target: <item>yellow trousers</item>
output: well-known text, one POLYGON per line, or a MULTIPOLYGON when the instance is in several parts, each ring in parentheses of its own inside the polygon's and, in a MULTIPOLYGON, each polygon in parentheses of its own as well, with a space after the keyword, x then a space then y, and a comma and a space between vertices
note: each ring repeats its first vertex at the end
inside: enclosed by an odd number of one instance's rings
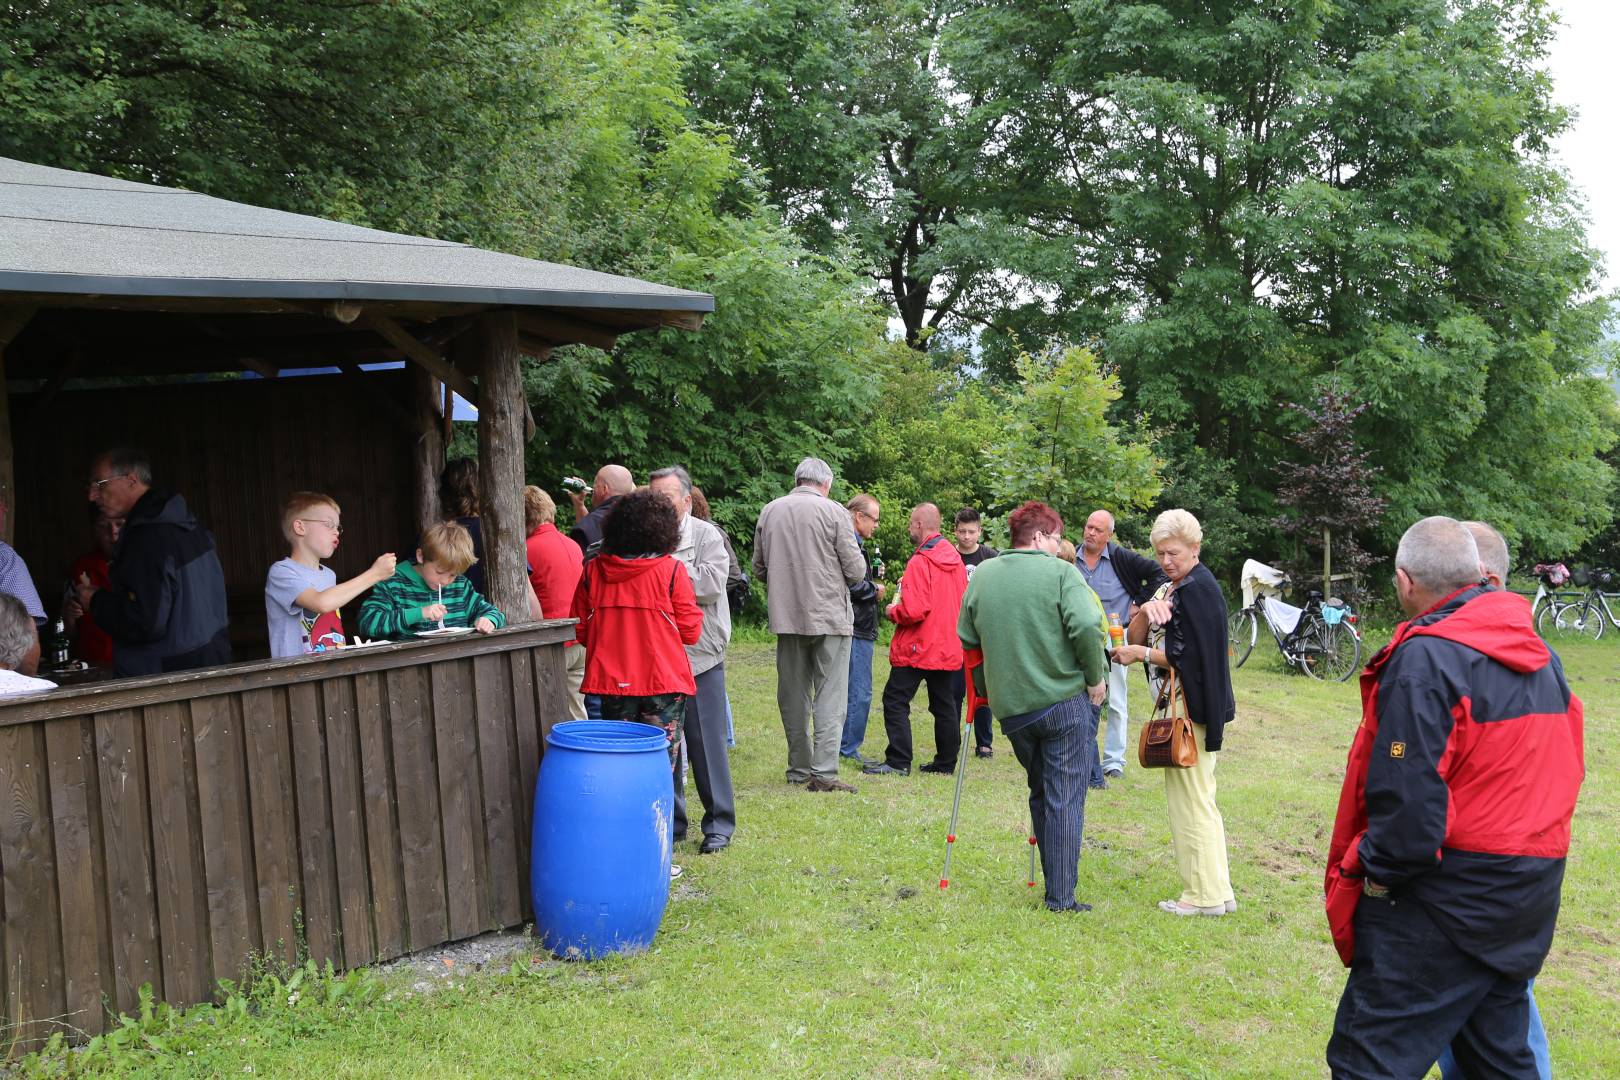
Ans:
POLYGON ((1216 802, 1216 754, 1205 750, 1205 725, 1193 723, 1199 760, 1192 768, 1164 768, 1170 827, 1178 870, 1184 886, 1180 899, 1182 903, 1202 907, 1215 907, 1235 899, 1230 881, 1223 820, 1216 802))

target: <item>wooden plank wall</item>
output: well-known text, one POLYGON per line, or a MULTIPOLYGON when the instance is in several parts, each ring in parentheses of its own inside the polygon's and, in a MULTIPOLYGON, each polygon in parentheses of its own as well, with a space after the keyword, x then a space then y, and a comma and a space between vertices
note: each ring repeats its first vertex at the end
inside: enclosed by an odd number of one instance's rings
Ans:
POLYGON ((566 715, 562 645, 520 638, 499 650, 439 649, 438 659, 325 675, 319 662, 293 665, 284 678, 241 679, 237 690, 196 696, 182 684, 170 699, 9 723, 0 706, 0 986, 12 1053, 28 1050, 59 1029, 81 1038, 107 1029, 110 1009, 132 1012, 142 984, 175 1005, 208 1000, 220 979, 237 979, 255 954, 295 963, 301 954, 348 969, 529 919, 528 855, 534 785, 545 732, 566 715))
MULTIPOLYGON (((266 656, 263 587, 269 565, 287 554, 279 518, 281 502, 294 490, 318 490, 340 501, 345 532, 330 565, 342 581, 362 571, 383 551, 413 552, 416 534, 411 498, 410 465, 415 436, 395 417, 408 392, 406 372, 376 371, 359 377, 325 376, 219 380, 62 392, 40 406, 36 394, 12 394, 11 413, 16 431, 16 548, 27 563, 48 613, 57 612, 71 561, 90 548, 86 487, 91 456, 110 445, 123 442, 145 449, 152 458, 155 486, 183 495, 191 511, 213 532, 226 579, 237 659, 266 656)), ((352 631, 358 601, 345 610, 352 631)))

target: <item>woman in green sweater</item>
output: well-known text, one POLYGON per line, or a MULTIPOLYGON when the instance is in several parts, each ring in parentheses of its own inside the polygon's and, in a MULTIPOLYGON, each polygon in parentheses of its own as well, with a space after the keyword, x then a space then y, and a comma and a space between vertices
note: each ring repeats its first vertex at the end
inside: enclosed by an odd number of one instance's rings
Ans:
POLYGON ((978 567, 963 599, 957 632, 965 649, 982 649, 983 662, 973 675, 1028 777, 1030 810, 1043 867, 1046 906, 1053 911, 1087 911, 1091 908, 1074 897, 1088 779, 1096 752, 1097 711, 1107 692, 1106 632, 1100 603, 1075 566, 1057 559, 1062 529, 1061 517, 1045 503, 1030 500, 1009 516, 1012 549, 978 567))

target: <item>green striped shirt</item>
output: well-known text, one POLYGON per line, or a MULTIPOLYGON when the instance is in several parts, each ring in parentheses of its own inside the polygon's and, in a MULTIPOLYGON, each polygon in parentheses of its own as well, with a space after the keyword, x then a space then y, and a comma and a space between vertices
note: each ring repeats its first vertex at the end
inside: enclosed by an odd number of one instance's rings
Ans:
MULTIPOLYGON (((440 602, 440 592, 423 581, 415 563, 401 563, 391 578, 377 584, 360 609, 359 632, 363 637, 397 639, 411 636, 419 629, 428 629, 438 625, 424 626, 423 608, 440 602)), ((488 618, 498 628, 507 622, 503 613, 476 591, 465 576, 459 576, 443 589, 442 601, 447 610, 444 620, 445 627, 472 627, 479 618, 488 618)))

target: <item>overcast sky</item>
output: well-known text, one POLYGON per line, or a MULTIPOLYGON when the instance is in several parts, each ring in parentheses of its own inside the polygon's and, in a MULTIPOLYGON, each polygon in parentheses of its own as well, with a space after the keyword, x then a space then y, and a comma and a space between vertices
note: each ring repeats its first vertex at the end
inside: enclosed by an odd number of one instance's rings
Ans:
POLYGON ((1558 143, 1559 155, 1587 203, 1590 240, 1606 255, 1607 290, 1620 285, 1620 110, 1616 110, 1616 45, 1620 40, 1620 5, 1611 0, 1552 0, 1562 26, 1548 58, 1557 100, 1579 112, 1572 129, 1558 143))

